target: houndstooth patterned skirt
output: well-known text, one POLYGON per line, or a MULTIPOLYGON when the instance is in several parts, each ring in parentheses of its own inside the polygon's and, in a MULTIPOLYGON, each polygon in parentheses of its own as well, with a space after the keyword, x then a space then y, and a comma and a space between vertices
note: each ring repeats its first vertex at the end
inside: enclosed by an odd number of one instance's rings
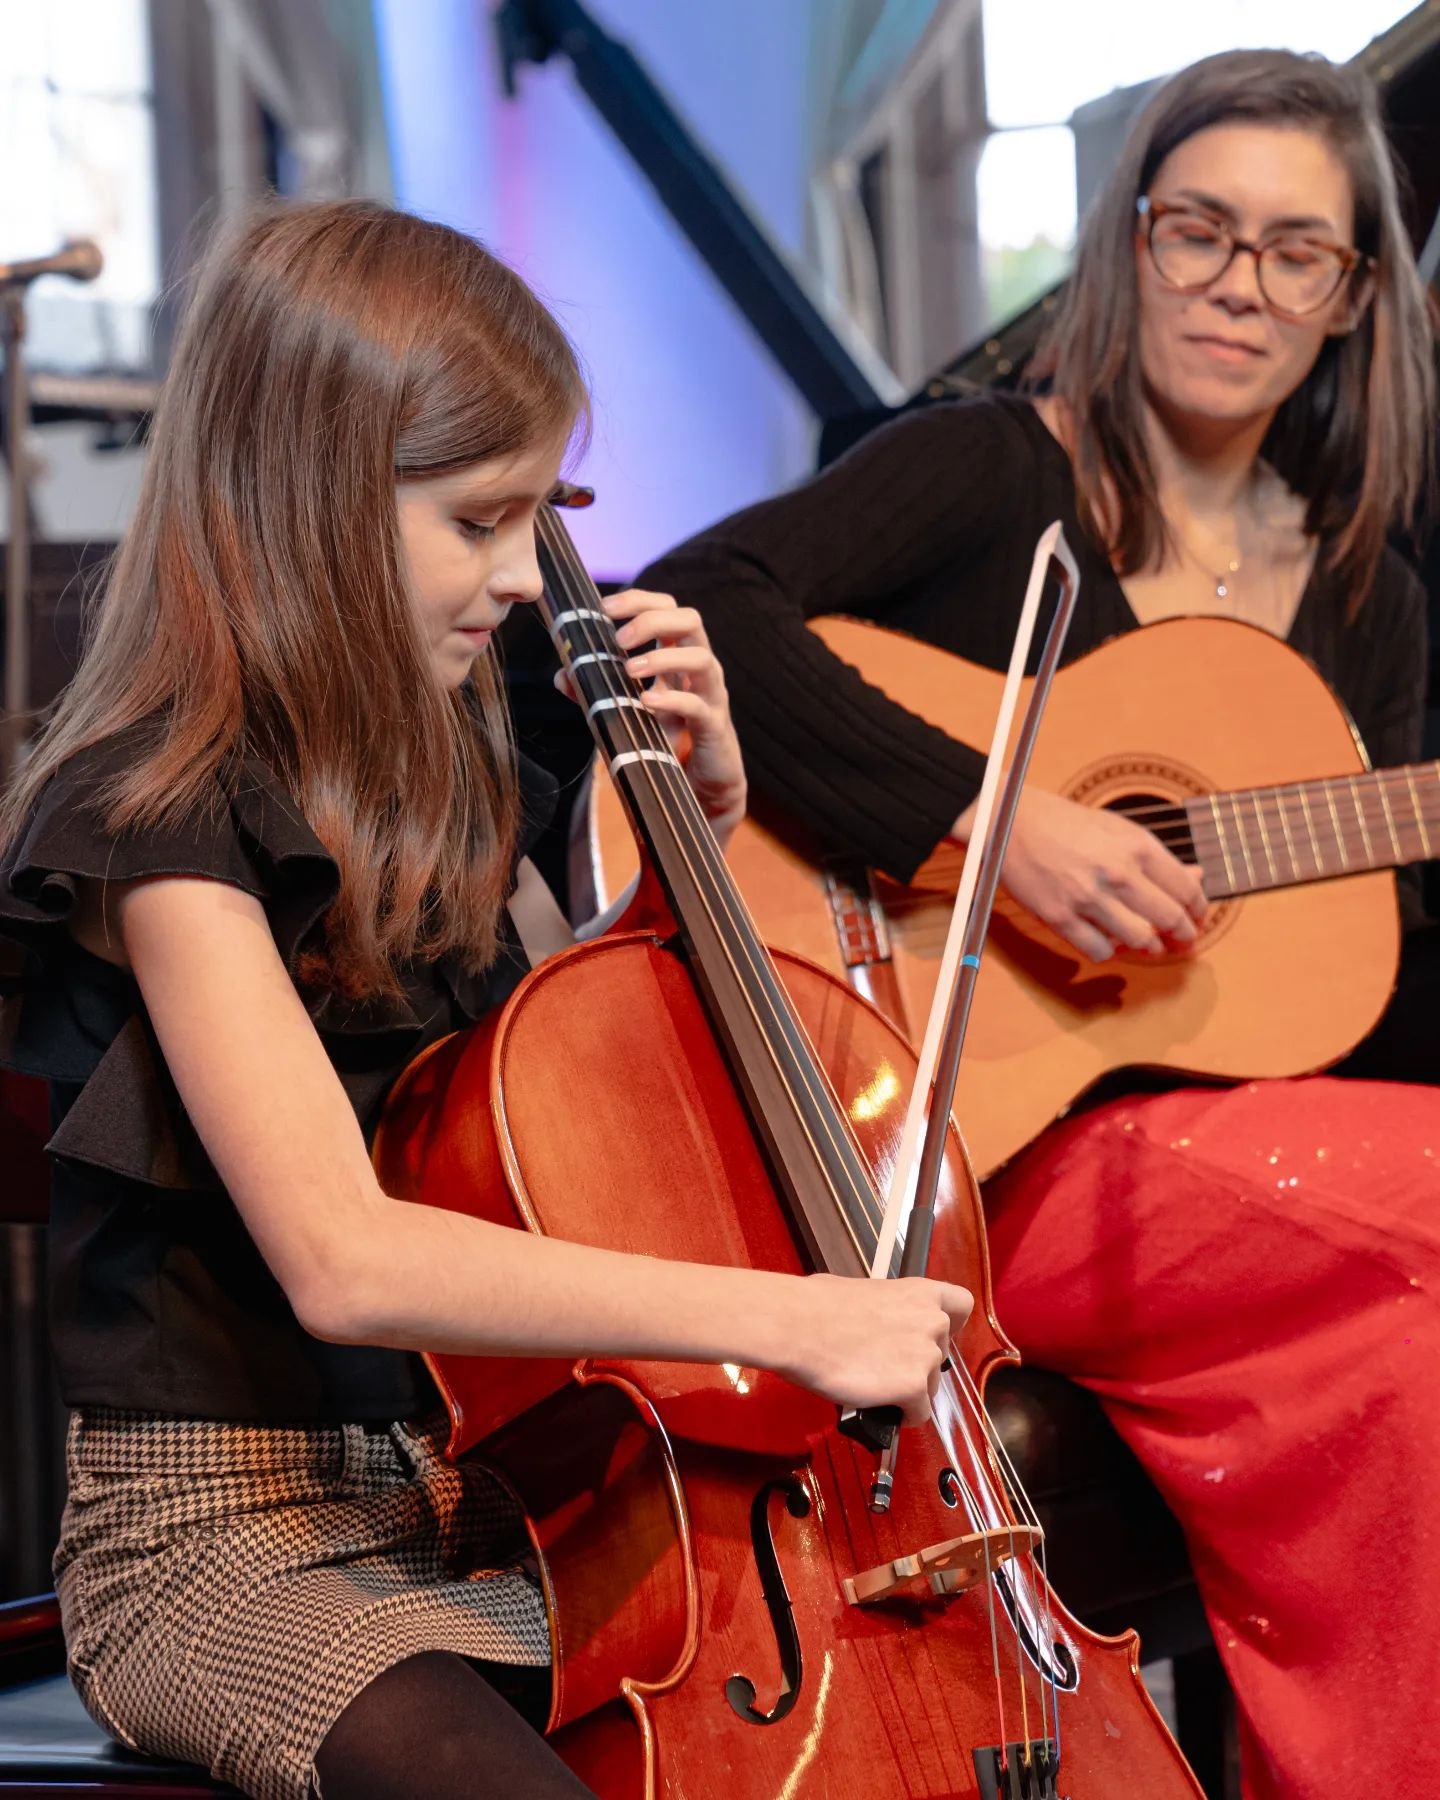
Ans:
POLYGON ((134 1749, 203 1765, 256 1800, 303 1800, 316 1793, 313 1758, 330 1726, 363 1686, 394 1663, 429 1649, 533 1667, 550 1661, 548 1629, 539 1583, 523 1563, 529 1548, 518 1507, 499 1480, 471 1464, 459 1469, 442 1458, 443 1424, 276 1429, 86 1409, 72 1417, 68 1442, 69 1496, 54 1564, 72 1679, 88 1711, 107 1731, 134 1749))

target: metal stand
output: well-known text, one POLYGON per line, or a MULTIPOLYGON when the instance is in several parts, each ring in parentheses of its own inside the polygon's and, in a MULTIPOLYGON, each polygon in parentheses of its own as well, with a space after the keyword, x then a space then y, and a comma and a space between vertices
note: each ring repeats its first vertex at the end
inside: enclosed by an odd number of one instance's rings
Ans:
POLYGON ((30 726, 29 520, 25 446, 30 414, 23 346, 25 331, 25 287, 20 281, 0 285, 0 339, 4 362, 4 445, 8 468, 9 519, 6 558, 5 653, 3 718, 0 722, 0 783, 16 767, 30 726))
POLYGON ((0 1224, 0 1354, 3 1358, 3 1381, 0 1385, 0 1422, 5 1432, 5 1452, 0 1461, 0 1602, 39 1592, 51 1586, 50 1565, 63 1498, 63 1421, 57 1414, 46 1324, 44 1227, 38 1224, 0 1224))
MULTIPOLYGON (((30 1591, 46 1585, 63 1489, 63 1427, 55 1393, 46 1325, 43 1207, 27 1212, 16 1182, 18 1144, 10 1142, 6 1186, 0 1206, 0 1460, 0 1580, 30 1591)), ((32 726, 30 548, 30 513, 25 446, 31 421, 30 397, 24 358, 26 288, 31 281, 50 274, 88 282, 100 273, 104 261, 96 244, 78 239, 51 256, 0 264, 0 350, 3 354, 3 445, 9 473, 9 510, 5 599, 3 708, 0 712, 0 788, 17 768, 32 726)), ((11 1125, 7 1096, 0 1096, 0 1126, 11 1125)))

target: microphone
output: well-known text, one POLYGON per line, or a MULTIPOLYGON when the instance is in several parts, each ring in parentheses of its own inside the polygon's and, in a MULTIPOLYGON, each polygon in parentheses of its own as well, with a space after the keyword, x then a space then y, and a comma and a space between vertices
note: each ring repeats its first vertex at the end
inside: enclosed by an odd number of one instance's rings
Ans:
POLYGON ((101 273, 104 263, 102 252, 92 240, 82 239, 68 242, 51 256, 0 263, 0 286, 24 284, 46 275, 63 275, 79 281, 91 281, 101 273))

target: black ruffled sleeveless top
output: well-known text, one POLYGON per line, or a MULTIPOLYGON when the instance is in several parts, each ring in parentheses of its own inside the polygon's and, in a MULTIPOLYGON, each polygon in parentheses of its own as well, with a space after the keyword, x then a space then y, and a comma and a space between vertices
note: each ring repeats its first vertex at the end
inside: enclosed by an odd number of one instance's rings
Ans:
MULTIPOLYGON (((436 1394, 420 1358, 402 1351, 327 1344, 304 1332, 214 1172, 174 1088, 132 976, 77 945, 67 926, 80 878, 119 880, 162 873, 204 875, 231 883, 259 899, 293 979, 297 955, 338 891, 338 869, 273 771, 254 759, 200 811, 176 829, 115 837, 93 806, 97 782, 124 761, 123 740, 73 758, 45 789, 26 828, 0 865, 0 939, 20 950, 20 975, 0 978, 0 1064, 47 1081, 52 1097, 52 1199, 49 1240, 52 1328, 62 1395, 67 1404, 142 1410, 180 1417, 296 1423, 394 1420, 432 1406, 436 1394)), ((392 1082, 418 1052, 503 1002, 527 970, 524 956, 507 918, 498 959, 477 977, 444 960, 408 969, 403 1000, 357 1003, 300 992, 368 1140, 392 1082)), ((542 769, 521 758, 522 856, 555 810, 556 784, 542 769)))

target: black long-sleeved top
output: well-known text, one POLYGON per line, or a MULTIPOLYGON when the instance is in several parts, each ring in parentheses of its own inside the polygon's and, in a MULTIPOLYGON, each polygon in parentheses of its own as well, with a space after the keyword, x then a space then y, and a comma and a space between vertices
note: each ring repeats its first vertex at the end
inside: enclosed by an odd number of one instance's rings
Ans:
MULTIPOLYGON (((1080 597, 1066 646, 1067 662, 1139 624, 1113 571, 1079 528, 1070 462, 1031 405, 1009 396, 985 395, 915 411, 877 431, 807 485, 724 520, 649 566, 636 585, 669 593, 700 610, 729 682, 733 710, 752 783, 825 842, 905 880, 912 876, 977 792, 985 757, 916 717, 866 682, 804 627, 816 615, 843 613, 891 626, 992 669, 1006 667, 1037 537, 1059 517, 1082 570, 1080 597)), ((1426 662, 1423 590, 1403 559, 1388 551, 1372 592, 1350 623, 1347 588, 1326 568, 1323 547, 1288 636, 1345 701, 1376 767, 1416 760, 1420 752, 1426 662)))

